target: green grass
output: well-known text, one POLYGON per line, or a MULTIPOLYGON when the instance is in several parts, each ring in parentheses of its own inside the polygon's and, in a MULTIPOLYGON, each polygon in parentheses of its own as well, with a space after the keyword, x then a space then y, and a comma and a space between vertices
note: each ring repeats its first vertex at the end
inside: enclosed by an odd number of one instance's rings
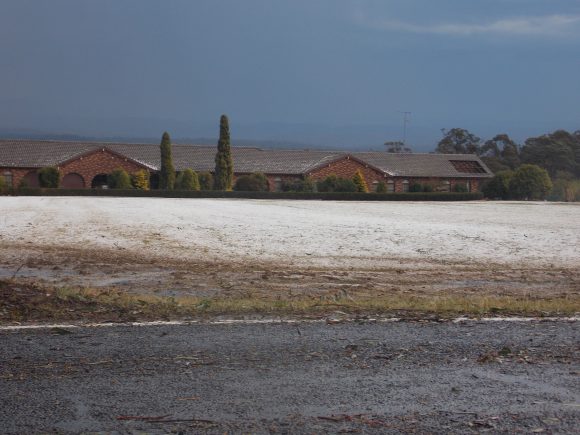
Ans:
POLYGON ((461 316, 517 315, 524 316, 570 316, 580 313, 580 296, 548 298, 499 296, 462 296, 450 295, 428 296, 395 295, 375 297, 368 295, 341 298, 311 297, 284 299, 279 295, 268 297, 247 296, 236 298, 163 297, 152 295, 135 295, 112 289, 68 288, 64 287, 51 289, 32 285, 24 287, 9 281, 0 281, 0 322, 61 321, 119 321, 162 320, 224 316, 256 315, 275 316, 322 316, 339 310, 348 314, 392 315, 404 318, 419 318, 423 316, 446 318, 461 316))
POLYGON ((538 315, 545 314, 571 315, 580 312, 580 297, 562 297, 547 299, 530 297, 488 296, 438 296, 422 297, 403 295, 383 296, 379 298, 349 298, 329 300, 321 298, 279 299, 270 299, 253 297, 233 298, 206 298, 186 297, 172 298, 144 295, 132 295, 113 290, 71 289, 60 289, 55 293, 58 298, 71 299, 83 302, 92 301, 104 306, 129 310, 138 310, 144 313, 159 313, 183 315, 209 314, 213 315, 258 313, 263 314, 303 314, 327 312, 338 309, 342 311, 353 313, 368 312, 379 313, 402 311, 444 314, 467 314, 478 315, 503 313, 532 314, 538 315))

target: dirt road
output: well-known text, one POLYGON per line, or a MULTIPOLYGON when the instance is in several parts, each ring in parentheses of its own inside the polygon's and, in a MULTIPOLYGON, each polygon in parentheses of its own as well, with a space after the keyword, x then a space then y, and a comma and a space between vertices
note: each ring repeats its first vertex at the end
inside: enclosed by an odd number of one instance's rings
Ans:
POLYGON ((3 433, 107 431, 160 433, 239 432, 263 433, 346 432, 360 433, 421 432, 521 432, 571 433, 580 426, 580 322, 487 323, 483 322, 449 323, 358 323, 329 324, 321 323, 123 327, 0 331, 0 424, 3 433))

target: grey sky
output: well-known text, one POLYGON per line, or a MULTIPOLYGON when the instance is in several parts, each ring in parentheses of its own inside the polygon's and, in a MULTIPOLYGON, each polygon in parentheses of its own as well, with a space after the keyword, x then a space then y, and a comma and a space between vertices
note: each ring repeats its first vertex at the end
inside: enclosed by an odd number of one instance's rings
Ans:
POLYGON ((165 128, 175 136, 216 136, 219 114, 229 114, 234 138, 291 140, 334 146, 380 146, 383 141, 402 137, 402 111, 413 111, 409 131, 409 142, 418 149, 430 149, 439 138, 441 128, 464 127, 485 138, 504 131, 520 139, 560 128, 580 130, 580 1, 544 0, 243 0, 0 0, 0 130, 21 129, 96 135, 159 136, 165 128))

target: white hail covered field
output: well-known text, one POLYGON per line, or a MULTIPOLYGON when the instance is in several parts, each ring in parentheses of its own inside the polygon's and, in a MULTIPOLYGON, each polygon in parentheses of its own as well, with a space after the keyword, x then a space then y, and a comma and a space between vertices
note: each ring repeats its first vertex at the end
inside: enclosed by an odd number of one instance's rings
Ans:
POLYGON ((178 257, 186 259, 284 262, 288 264, 378 267, 399 264, 453 262, 481 264, 491 263, 537 265, 579 266, 580 262, 580 205, 538 202, 354 202, 263 200, 54 197, 0 197, 0 244, 93 248, 131 249, 147 255, 178 257))

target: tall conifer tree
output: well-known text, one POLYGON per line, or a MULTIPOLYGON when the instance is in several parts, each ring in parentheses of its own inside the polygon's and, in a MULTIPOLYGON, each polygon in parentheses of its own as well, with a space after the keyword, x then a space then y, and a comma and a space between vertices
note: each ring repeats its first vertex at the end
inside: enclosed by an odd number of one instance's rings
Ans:
POLYGON ((161 166, 159 184, 159 188, 167 190, 173 190, 174 188, 176 174, 172 159, 171 142, 170 135, 166 132, 164 132, 162 138, 160 146, 161 156, 161 166))
POLYGON ((220 119, 220 135, 218 143, 218 150, 216 154, 215 161, 214 190, 231 190, 233 183, 233 163, 231 154, 230 139, 229 122, 226 115, 222 115, 220 119))

